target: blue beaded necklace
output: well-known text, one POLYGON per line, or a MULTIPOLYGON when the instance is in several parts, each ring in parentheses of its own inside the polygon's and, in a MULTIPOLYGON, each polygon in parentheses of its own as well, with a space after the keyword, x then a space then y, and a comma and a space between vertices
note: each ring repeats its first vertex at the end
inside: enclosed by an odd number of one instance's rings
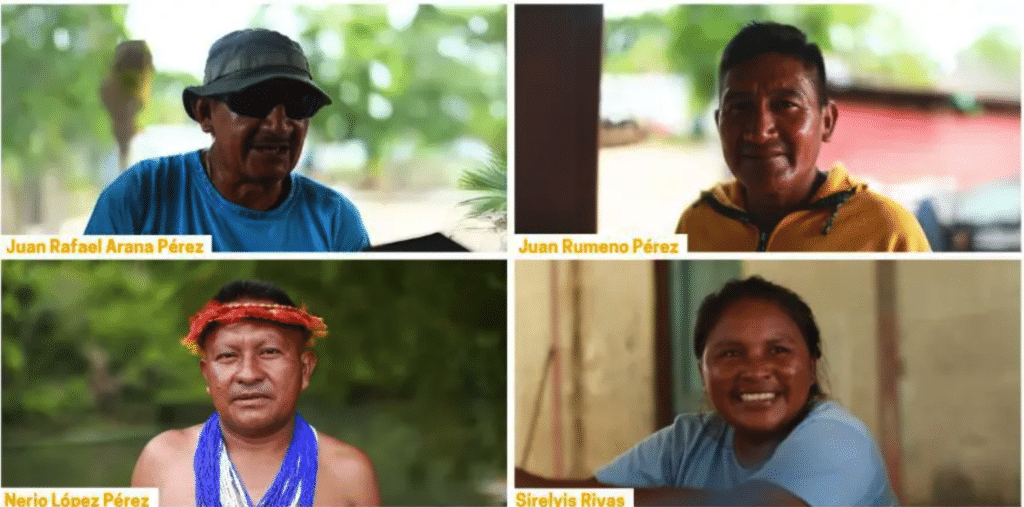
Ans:
MULTIPOLYGON (((315 432, 302 417, 296 414, 293 435, 280 469, 274 481, 256 506, 243 488, 248 507, 277 507, 292 505, 300 485, 301 490, 297 504, 302 507, 311 507, 316 485, 318 451, 315 432)), ((219 415, 215 412, 206 422, 201 431, 194 459, 196 505, 206 507, 223 507, 220 496, 221 486, 221 453, 227 453, 223 440, 219 415)))

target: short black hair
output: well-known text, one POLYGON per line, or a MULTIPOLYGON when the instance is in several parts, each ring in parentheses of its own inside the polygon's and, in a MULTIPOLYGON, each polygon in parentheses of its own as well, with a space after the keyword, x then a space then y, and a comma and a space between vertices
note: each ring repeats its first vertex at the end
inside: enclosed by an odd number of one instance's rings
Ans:
POLYGON ((816 71, 816 88, 820 106, 824 107, 828 102, 825 65, 821 49, 814 43, 808 42, 806 34, 795 26, 771 22, 754 22, 747 25, 736 34, 726 46, 723 52, 718 71, 719 87, 719 95, 724 87, 724 75, 735 66, 755 58, 765 53, 774 52, 798 58, 808 69, 816 71))
MULTIPOLYGON (((220 288, 212 299, 224 305, 241 299, 259 299, 268 300, 281 305, 297 307, 295 303, 285 291, 278 285, 268 281, 252 279, 245 279, 231 281, 220 288)), ((202 349, 206 339, 219 326, 218 322, 210 321, 200 334, 196 344, 202 349)), ((303 333, 303 341, 307 342, 311 335, 311 331, 302 326, 273 322, 276 324, 288 328, 299 330, 303 333)))
POLYGON ((295 307, 297 306, 285 291, 279 286, 269 281, 251 279, 249 280, 235 280, 228 283, 221 287, 219 291, 214 295, 213 299, 218 302, 224 304, 244 298, 257 299, 266 299, 282 305, 295 307))
MULTIPOLYGON (((726 283, 718 292, 708 295, 701 304, 697 312, 694 330, 694 352, 698 362, 701 360, 709 335, 727 309, 737 302, 744 300, 762 300, 774 303, 787 314, 800 331, 812 358, 818 359, 822 357, 820 332, 811 309, 795 292, 757 276, 753 276, 745 279, 733 279, 726 283)), ((817 380, 811 389, 809 400, 821 398, 824 394, 817 380)))

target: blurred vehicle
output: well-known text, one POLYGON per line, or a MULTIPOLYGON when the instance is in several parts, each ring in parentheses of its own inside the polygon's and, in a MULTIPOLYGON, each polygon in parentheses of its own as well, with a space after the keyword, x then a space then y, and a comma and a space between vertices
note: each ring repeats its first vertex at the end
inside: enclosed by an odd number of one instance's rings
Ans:
POLYGON ((915 214, 924 229, 934 251, 1010 251, 1019 252, 1021 248, 1021 184, 1018 176, 1013 178, 995 181, 978 185, 972 188, 931 197, 922 201, 915 214))

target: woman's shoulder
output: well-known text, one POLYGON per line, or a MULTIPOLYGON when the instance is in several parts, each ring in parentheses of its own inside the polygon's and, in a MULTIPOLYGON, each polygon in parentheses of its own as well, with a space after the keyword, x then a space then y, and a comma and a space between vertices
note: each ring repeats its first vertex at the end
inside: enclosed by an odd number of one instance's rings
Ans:
POLYGON ((779 486, 811 505, 890 505, 894 503, 884 462, 877 443, 864 423, 835 401, 817 402, 807 415, 776 449, 772 457, 751 479, 768 481, 779 486))
POLYGON ((728 424, 715 412, 696 412, 694 413, 685 413, 677 415, 672 424, 661 431, 671 432, 677 442, 681 445, 690 444, 700 441, 719 441, 723 439, 728 428, 728 424))
POLYGON ((826 400, 815 403, 805 419, 798 425, 794 432, 803 429, 810 429, 819 432, 823 430, 834 431, 846 430, 870 439, 871 435, 865 423, 838 403, 831 400, 826 400))
POLYGON ((877 442, 864 422, 838 403, 833 401, 817 402, 808 414, 785 439, 780 446, 791 451, 808 452, 820 451, 824 449, 842 449, 844 454, 852 452, 859 455, 862 460, 877 461, 879 453, 877 442))

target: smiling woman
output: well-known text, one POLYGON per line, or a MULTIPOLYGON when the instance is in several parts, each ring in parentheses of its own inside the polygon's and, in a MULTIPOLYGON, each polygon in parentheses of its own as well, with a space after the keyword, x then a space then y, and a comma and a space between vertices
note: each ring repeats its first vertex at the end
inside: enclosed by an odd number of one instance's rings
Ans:
POLYGON ((582 481, 550 481, 517 469, 516 486, 574 487, 614 486, 635 488, 636 504, 697 505, 896 505, 879 448, 864 424, 836 403, 827 399, 818 382, 817 363, 822 356, 820 333, 810 308, 794 292, 758 277, 729 281, 720 291, 707 297, 699 308, 694 333, 694 350, 712 413, 680 414, 671 425, 656 432, 597 471, 595 477, 582 481))

